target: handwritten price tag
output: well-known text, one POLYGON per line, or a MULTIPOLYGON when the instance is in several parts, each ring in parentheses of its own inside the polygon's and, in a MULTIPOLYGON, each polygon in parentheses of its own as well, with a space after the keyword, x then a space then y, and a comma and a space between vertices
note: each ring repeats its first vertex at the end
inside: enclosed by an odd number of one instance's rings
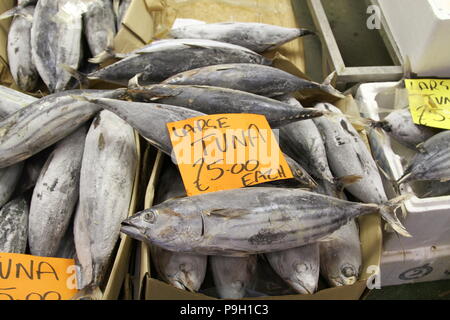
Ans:
POLYGON ((405 85, 409 93, 409 100, 410 108, 414 123, 431 127, 446 129, 450 129, 450 79, 446 80, 436 79, 409 79, 405 81, 405 85))
POLYGON ((181 173, 187 194, 191 196, 206 193, 252 186, 271 181, 287 179, 294 177, 282 153, 271 129, 265 117, 260 115, 248 114, 223 114, 204 116, 167 124, 178 166, 181 173))
POLYGON ((38 257, 29 255, 4 253, 0 253, 0 300, 69 300, 77 293, 75 261, 72 259, 65 259, 38 257))

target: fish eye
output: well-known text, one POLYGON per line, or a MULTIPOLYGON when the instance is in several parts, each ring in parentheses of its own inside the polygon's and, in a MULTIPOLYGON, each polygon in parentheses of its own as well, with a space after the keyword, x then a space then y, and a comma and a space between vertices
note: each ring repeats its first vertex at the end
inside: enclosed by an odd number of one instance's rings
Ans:
POLYGON ((153 224, 156 222, 156 215, 154 211, 151 211, 147 213, 143 216, 144 221, 148 223, 153 224))
POLYGON ((354 268, 350 265, 344 265, 341 270, 342 274, 346 277, 349 277, 356 276, 356 273, 354 268))

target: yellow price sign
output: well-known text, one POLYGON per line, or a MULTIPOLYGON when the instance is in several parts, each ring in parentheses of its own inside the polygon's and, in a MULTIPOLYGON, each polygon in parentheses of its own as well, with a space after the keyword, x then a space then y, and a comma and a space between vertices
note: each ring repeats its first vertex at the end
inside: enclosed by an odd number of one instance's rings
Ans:
POLYGON ((409 101, 410 109, 414 123, 421 125, 444 129, 450 129, 450 79, 407 79, 405 82, 405 86, 409 93, 409 101))
POLYGON ((0 253, 0 300, 70 300, 77 292, 75 260, 71 259, 67 259, 40 257, 22 254, 0 253))
POLYGON ((186 191, 189 196, 224 190, 243 188, 267 182, 293 178, 292 172, 280 150, 273 132, 264 116, 252 114, 221 114, 217 115, 209 115, 167 124, 175 156, 184 184, 186 191))

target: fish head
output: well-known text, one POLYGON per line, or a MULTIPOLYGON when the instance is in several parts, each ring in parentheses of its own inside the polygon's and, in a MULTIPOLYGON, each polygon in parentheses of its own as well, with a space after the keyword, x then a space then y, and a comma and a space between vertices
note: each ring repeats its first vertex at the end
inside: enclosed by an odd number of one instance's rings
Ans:
POLYGON ((330 277, 329 281, 330 281, 333 286, 344 286, 351 285, 355 284, 359 277, 359 269, 357 266, 347 263, 340 266, 339 274, 338 275, 334 277, 330 277))
POLYGON ((302 294, 314 294, 317 290, 318 286, 319 274, 319 270, 318 266, 319 265, 315 266, 311 264, 303 263, 297 263, 294 268, 295 272, 292 278, 287 280, 290 286, 298 292, 302 294))
POLYGON ((201 236, 202 230, 202 222, 194 219, 190 219, 177 212, 169 207, 155 207, 141 212, 127 219, 122 222, 121 232, 125 233, 134 239, 153 244, 170 251, 181 251, 196 239, 201 236))

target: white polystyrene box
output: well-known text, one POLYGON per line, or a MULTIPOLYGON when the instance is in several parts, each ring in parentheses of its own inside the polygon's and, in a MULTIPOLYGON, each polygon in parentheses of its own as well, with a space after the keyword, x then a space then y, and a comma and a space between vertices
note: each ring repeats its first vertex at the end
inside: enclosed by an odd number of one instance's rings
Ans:
POLYGON ((412 70, 420 76, 450 77, 450 0, 379 0, 380 6, 403 58, 409 57, 411 62, 412 70))
POLYGON ((450 280, 450 246, 443 246, 439 247, 428 247, 402 251, 391 251, 382 253, 380 270, 381 280, 381 288, 388 286, 442 280, 450 280))
MULTIPOLYGON (((424 198, 412 197, 404 203, 404 211, 406 218, 399 215, 400 219, 413 238, 406 238, 385 230, 383 234, 383 251, 397 251, 425 247, 435 247, 445 245, 450 245, 450 196, 431 198, 424 198)), ((382 83, 374 83, 362 84, 357 91, 356 98, 363 116, 376 120, 380 120, 379 112, 388 112, 393 109, 395 105, 394 101, 395 93, 393 89, 397 86, 398 82, 384 82, 382 83)), ((403 175, 404 169, 402 162, 402 157, 412 156, 412 151, 400 145, 386 134, 379 135, 369 130, 369 138, 374 158, 387 173, 391 180, 397 180, 403 175)), ((383 175, 386 192, 390 198, 395 196, 394 189, 390 187, 391 183, 383 175)), ((401 189, 401 193, 414 193, 413 189, 404 184, 401 189)))

